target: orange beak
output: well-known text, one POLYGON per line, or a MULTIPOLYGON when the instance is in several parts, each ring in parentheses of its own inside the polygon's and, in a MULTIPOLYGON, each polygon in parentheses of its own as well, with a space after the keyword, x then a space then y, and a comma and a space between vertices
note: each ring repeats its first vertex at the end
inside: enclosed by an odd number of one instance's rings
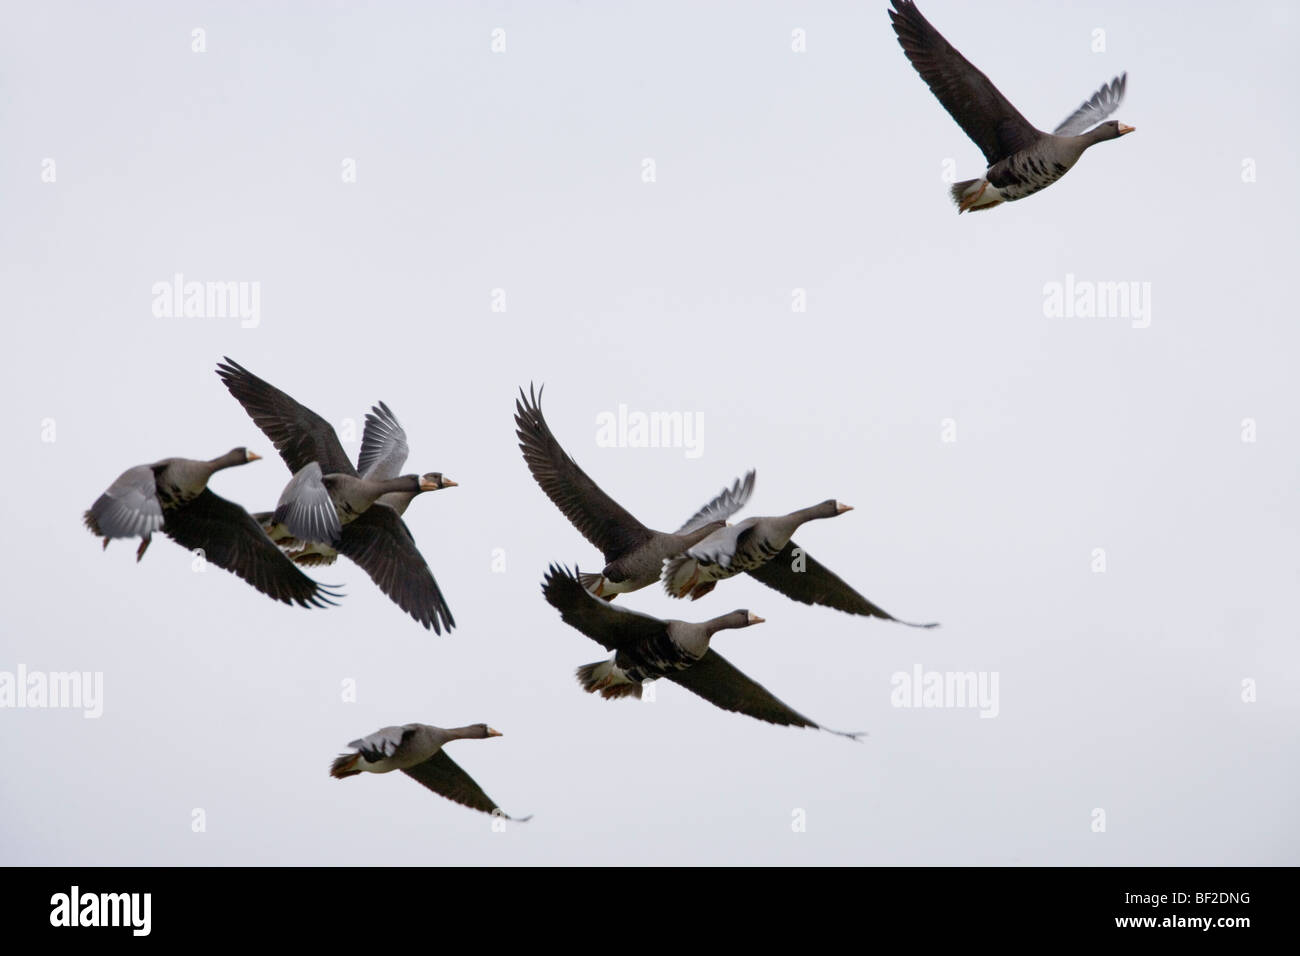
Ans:
POLYGON ((1120 123, 1118 126, 1119 135, 1123 135, 1135 131, 1135 127, 1130 126, 1120 123))
POLYGON ((250 451, 246 453, 246 461, 250 462, 260 460, 263 458, 259 455, 250 451))

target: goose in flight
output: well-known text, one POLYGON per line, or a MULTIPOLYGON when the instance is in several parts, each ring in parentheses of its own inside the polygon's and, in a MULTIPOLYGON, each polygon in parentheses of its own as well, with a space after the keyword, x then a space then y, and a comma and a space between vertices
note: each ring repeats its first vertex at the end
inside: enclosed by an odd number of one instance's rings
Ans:
POLYGON ((876 617, 915 627, 931 628, 937 624, 915 624, 897 619, 866 599, 835 574, 812 558, 792 541, 792 534, 807 521, 835 517, 853 509, 835 500, 828 501, 781 516, 750 518, 717 531, 665 563, 663 571, 664 587, 671 597, 697 599, 712 591, 718 582, 745 571, 764 584, 801 603, 824 605, 852 614, 876 617))
MULTIPOLYGON (((387 596, 423 626, 440 634, 456 625, 439 587, 399 512, 382 501, 386 495, 413 496, 424 491, 456 486, 439 473, 382 480, 375 477, 376 469, 390 467, 399 451, 405 460, 405 436, 387 435, 390 447, 378 436, 366 461, 372 476, 359 475, 344 451, 335 430, 325 419, 227 357, 217 368, 217 374, 261 430, 268 436, 293 474, 275 513, 257 515, 282 546, 324 544, 358 564, 387 596)), ((332 560, 332 553, 325 553, 323 563, 332 560)))
POLYGON ((309 579, 276 546, 253 517, 241 507, 213 493, 206 485, 215 472, 261 459, 258 455, 241 447, 208 461, 173 458, 131 468, 118 477, 83 516, 86 526, 107 545, 114 538, 141 537, 136 560, 142 559, 154 532, 160 530, 187 550, 201 550, 205 561, 236 574, 258 590, 276 600, 305 607, 324 607, 341 595, 309 579))
POLYGON ((600 574, 583 574, 582 583, 598 596, 611 601, 618 594, 639 590, 658 581, 664 562, 726 525, 726 519, 743 507, 752 492, 756 475, 752 470, 697 511, 674 534, 649 529, 605 493, 562 448, 548 426, 540 407, 541 390, 531 389, 517 400, 515 419, 521 452, 535 481, 581 534, 604 554, 605 566, 600 574))
POLYGON ((992 208, 1000 203, 1017 200, 1046 188, 1067 173, 1090 146, 1131 133, 1135 128, 1115 121, 1102 122, 1120 106, 1126 87, 1126 73, 1100 88, 1049 135, 1031 125, 986 77, 942 37, 910 0, 893 0, 895 8, 888 11, 902 50, 939 101, 985 155, 989 167, 982 178, 955 183, 950 190, 959 212, 992 208))
POLYGON ((761 623, 765 620, 744 609, 699 623, 660 619, 600 600, 583 586, 578 575, 566 568, 551 564, 543 583, 544 598, 561 613, 563 621, 614 653, 608 660, 584 665, 575 672, 583 689, 609 699, 641 697, 643 682, 665 677, 719 707, 777 725, 816 728, 854 739, 863 735, 831 730, 798 713, 734 667, 709 646, 713 636, 721 630, 742 628, 761 623))
MULTIPOLYGON (((409 452, 406 433, 391 410, 382 400, 367 413, 356 468, 361 478, 376 481, 388 481, 399 478, 409 452)), ((322 541, 298 541, 284 525, 275 523, 273 511, 254 515, 261 520, 274 540, 288 550, 296 563, 306 566, 329 565, 337 559, 337 552, 331 545, 322 541)), ((456 482, 436 471, 419 476, 422 485, 412 491, 408 478, 401 490, 382 493, 374 502, 390 507, 402 516, 416 496, 426 491, 458 486, 456 482)))
POLYGON ((433 792, 470 808, 524 823, 532 817, 513 818, 503 813, 470 776, 445 753, 444 746, 451 741, 463 739, 483 739, 503 735, 483 723, 447 729, 420 723, 410 723, 399 726, 390 726, 347 744, 357 752, 339 755, 331 764, 330 777, 342 779, 364 772, 383 773, 400 770, 433 792))

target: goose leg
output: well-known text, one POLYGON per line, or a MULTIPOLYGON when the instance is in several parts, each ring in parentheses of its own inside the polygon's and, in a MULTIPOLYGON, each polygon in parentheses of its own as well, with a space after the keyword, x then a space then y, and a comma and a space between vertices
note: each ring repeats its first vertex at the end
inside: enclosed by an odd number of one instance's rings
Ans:
POLYGON ((144 535, 138 548, 136 556, 138 562, 140 561, 151 542, 151 535, 144 535))

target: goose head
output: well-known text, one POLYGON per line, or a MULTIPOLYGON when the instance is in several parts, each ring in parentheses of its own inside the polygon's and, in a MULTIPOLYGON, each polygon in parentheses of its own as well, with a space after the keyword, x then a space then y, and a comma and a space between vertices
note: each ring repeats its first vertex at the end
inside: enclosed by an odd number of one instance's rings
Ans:
POLYGON ((433 472, 420 476, 419 483, 419 490, 423 492, 439 490, 457 486, 456 482, 445 476, 441 473, 433 472))

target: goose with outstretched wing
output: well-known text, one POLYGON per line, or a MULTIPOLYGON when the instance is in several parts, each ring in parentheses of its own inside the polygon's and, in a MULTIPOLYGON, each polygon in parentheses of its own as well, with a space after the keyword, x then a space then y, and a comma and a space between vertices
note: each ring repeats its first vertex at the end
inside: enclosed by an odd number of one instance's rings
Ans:
POLYGON ((894 8, 887 12, 904 53, 945 109, 984 153, 989 167, 983 177, 955 183, 949 191, 960 212, 989 209, 1003 202, 1018 200, 1046 188, 1066 174, 1089 147, 1128 134, 1135 128, 1115 121, 1102 122, 1119 107, 1126 90, 1126 74, 1122 74, 1101 88, 1050 134, 1036 129, 995 86, 930 24, 911 0, 894 0, 894 8))
POLYGON ((540 487, 584 537, 602 551, 606 565, 599 574, 585 574, 581 583, 604 600, 649 586, 658 580, 665 560, 675 556, 727 524, 726 519, 743 507, 753 490, 756 473, 752 470, 723 490, 673 533, 654 531, 644 525, 602 490, 569 456, 552 433, 540 408, 541 390, 530 387, 528 395, 521 388, 515 415, 517 435, 525 462, 540 487))

